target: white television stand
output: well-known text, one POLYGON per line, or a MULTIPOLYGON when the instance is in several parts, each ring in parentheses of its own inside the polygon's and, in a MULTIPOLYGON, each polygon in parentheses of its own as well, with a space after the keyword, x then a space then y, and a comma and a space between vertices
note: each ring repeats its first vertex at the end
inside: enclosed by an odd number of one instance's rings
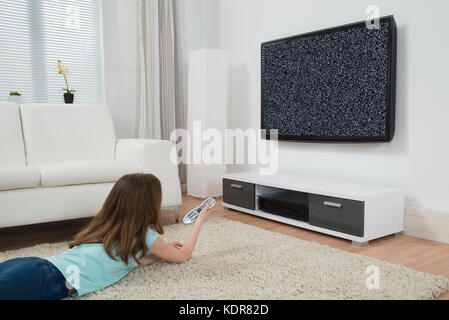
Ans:
POLYGON ((402 233, 404 229, 404 195, 401 189, 349 183, 341 181, 320 179, 289 174, 278 174, 267 176, 252 172, 225 174, 223 178, 223 207, 254 215, 311 230, 350 240, 354 245, 365 246, 372 240, 389 235, 402 233))

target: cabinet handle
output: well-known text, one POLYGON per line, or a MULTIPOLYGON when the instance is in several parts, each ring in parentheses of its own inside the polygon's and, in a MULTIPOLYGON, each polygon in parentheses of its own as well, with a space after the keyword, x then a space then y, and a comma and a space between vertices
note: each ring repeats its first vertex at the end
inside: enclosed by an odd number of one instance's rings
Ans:
POLYGON ((332 202, 325 201, 322 203, 326 206, 336 208, 342 208, 343 206, 343 204, 332 202))
POLYGON ((232 188, 240 190, 243 189, 243 186, 236 184, 232 184, 230 185, 231 187, 232 188))

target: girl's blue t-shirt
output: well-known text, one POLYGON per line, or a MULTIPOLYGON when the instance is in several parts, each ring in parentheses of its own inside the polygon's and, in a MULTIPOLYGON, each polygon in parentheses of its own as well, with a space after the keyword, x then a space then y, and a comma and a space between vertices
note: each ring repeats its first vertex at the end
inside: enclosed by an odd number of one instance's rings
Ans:
MULTIPOLYGON (((103 244, 85 244, 73 247, 72 249, 55 256, 47 258, 64 276, 71 286, 76 289, 76 296, 81 296, 96 291, 101 290, 113 284, 118 281, 131 271, 138 266, 134 258, 130 257, 126 265, 118 256, 116 260, 111 259, 104 250, 103 244)), ((149 250, 158 236, 152 229, 148 229, 146 236, 146 243, 149 250)), ((141 256, 137 255, 138 259, 141 256)))

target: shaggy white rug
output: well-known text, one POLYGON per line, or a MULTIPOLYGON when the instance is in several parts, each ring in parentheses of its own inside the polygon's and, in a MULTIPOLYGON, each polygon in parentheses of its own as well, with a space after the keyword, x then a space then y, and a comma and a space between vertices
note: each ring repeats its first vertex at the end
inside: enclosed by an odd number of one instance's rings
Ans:
MULTIPOLYGON (((180 265, 163 262, 159 262, 133 271, 116 284, 101 291, 80 298, 85 299, 432 299, 449 290, 449 280, 378 260, 302 240, 223 218, 212 218, 204 224, 194 254, 188 262, 180 265), (376 270, 378 270, 378 282, 376 282, 376 270)), ((68 245, 62 243, 56 244, 45 244, 19 250, 0 253, 0 262, 15 257, 28 256, 47 257, 66 250, 68 245)), ((165 227, 165 233, 162 238, 167 241, 184 241, 192 227, 179 224, 165 227)))

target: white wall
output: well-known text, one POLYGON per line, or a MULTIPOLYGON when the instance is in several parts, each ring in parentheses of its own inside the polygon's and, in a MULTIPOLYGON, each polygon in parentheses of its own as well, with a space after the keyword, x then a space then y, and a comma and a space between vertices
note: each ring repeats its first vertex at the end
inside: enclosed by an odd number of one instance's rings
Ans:
POLYGON ((209 33, 210 45, 229 53, 232 61, 230 98, 231 110, 231 128, 258 128, 260 116, 260 43, 265 41, 366 19, 365 7, 372 4, 379 5, 382 15, 394 14, 398 25, 397 116, 396 133, 393 142, 385 144, 315 144, 282 142, 280 146, 280 171, 361 182, 399 186, 406 190, 407 205, 449 212, 449 52, 449 38, 446 33, 447 29, 446 15, 449 10, 449 0, 420 1, 398 0, 375 1, 370 0, 210 0, 215 2, 209 14, 216 16, 208 18, 216 23, 215 32, 209 33))

